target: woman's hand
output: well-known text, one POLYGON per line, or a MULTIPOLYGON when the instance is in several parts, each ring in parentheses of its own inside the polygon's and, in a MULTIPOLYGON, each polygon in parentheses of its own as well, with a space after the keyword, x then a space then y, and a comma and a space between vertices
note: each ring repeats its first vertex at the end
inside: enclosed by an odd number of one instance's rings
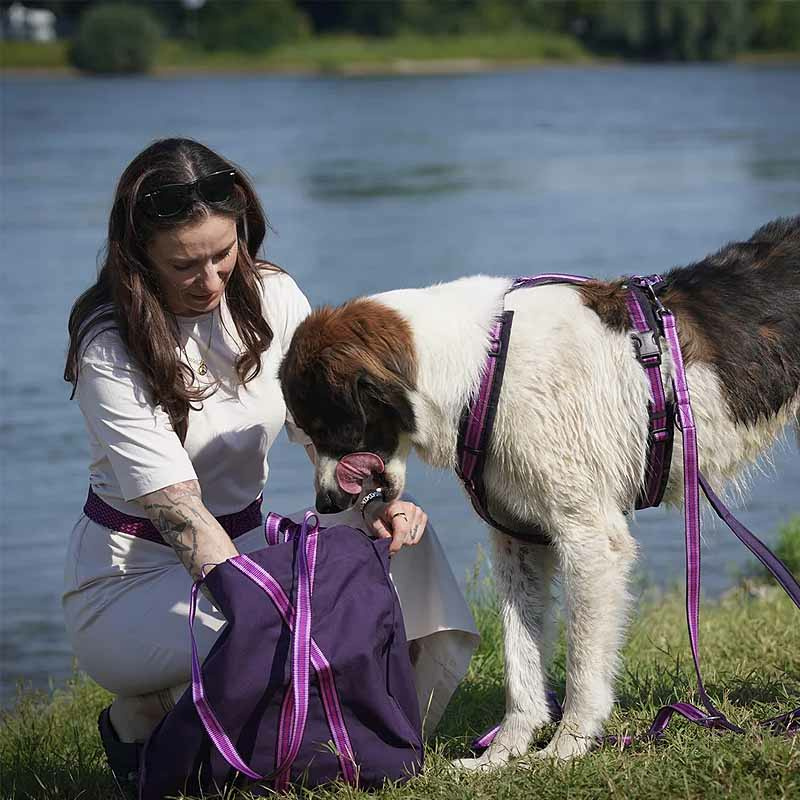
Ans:
POLYGON ((388 538, 392 540, 389 549, 390 556, 396 553, 405 545, 416 545, 420 540, 425 530, 428 518, 426 513, 418 506, 408 501, 395 500, 387 504, 373 503, 377 508, 371 509, 369 505, 365 511, 365 519, 373 534, 378 538, 388 538))

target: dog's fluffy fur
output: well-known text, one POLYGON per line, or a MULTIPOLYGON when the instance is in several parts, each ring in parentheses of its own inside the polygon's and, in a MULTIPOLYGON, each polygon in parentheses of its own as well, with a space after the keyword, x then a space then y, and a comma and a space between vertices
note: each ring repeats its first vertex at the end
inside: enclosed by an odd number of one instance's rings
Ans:
MULTIPOLYGON (((545 694, 552 578, 558 574, 564 589, 568 646, 565 715, 543 754, 567 759, 586 752, 610 713, 614 697, 613 684, 629 601, 626 584, 637 551, 627 520, 644 477, 649 390, 644 371, 634 356, 622 281, 575 286, 555 285, 515 291, 505 298, 505 306, 515 312, 505 375, 485 475, 490 507, 498 521, 520 529, 535 525, 547 530, 552 547, 528 545, 492 530, 493 564, 505 630, 507 704, 500 734, 480 759, 462 762, 464 766, 498 764, 526 751, 535 731, 550 720, 545 694)), ((297 422, 312 437, 318 453, 316 477, 318 510, 331 511, 355 502, 335 484, 335 462, 346 452, 368 450, 382 455, 387 471, 379 478, 391 499, 404 489, 406 459, 412 446, 427 463, 446 469, 454 468, 458 420, 484 369, 490 325, 503 305, 510 279, 480 275, 422 289, 394 291, 314 311, 298 329, 280 370, 284 395, 297 422)), ((770 446, 787 422, 797 422, 800 405, 800 218, 776 220, 758 230, 748 242, 731 244, 698 263, 669 272, 658 295, 676 316, 696 420, 701 471, 719 489, 770 446)), ((683 490, 682 452, 678 433, 665 502, 680 504, 683 490)), ((661 370, 668 385, 672 366, 666 356, 661 370)))

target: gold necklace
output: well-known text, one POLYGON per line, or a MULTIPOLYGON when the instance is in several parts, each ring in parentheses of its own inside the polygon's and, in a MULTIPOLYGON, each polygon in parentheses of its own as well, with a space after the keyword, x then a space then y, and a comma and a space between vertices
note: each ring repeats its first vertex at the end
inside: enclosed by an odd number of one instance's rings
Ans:
MULTIPOLYGON (((205 349, 205 355, 201 354, 201 358, 197 368, 197 371, 200 376, 205 376, 208 371, 206 360, 210 351, 211 344, 214 326, 214 311, 212 311, 207 345, 205 349)), ((198 344, 198 350, 199 348, 199 342, 198 344)))

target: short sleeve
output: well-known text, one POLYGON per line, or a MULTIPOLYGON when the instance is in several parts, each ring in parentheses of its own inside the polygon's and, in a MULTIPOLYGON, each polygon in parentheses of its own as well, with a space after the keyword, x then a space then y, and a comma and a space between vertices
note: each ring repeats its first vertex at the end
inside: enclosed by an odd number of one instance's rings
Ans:
POLYGON ((294 421, 291 414, 287 408, 285 423, 286 432, 289 440, 291 442, 305 446, 312 444, 312 440, 310 438, 294 421))
MULTIPOLYGON (((311 311, 310 303, 291 276, 285 272, 270 274, 265 280, 265 308, 269 321, 273 327, 273 334, 280 340, 282 355, 286 353, 296 328, 311 311)), ((303 445, 311 444, 311 440, 302 429, 298 427, 287 408, 285 423, 287 435, 291 442, 303 445)))
POLYGON ((299 324, 308 316, 311 311, 310 303, 293 278, 286 273, 277 273, 271 275, 265 282, 265 308, 275 336, 280 340, 282 353, 286 353, 294 333, 299 324))
POLYGON ((155 406, 150 402, 143 375, 118 349, 123 347, 121 343, 117 347, 91 347, 92 355, 81 359, 76 395, 89 429, 99 442, 108 458, 124 499, 129 501, 173 484, 197 478, 188 454, 173 429, 168 416, 160 406, 155 406))

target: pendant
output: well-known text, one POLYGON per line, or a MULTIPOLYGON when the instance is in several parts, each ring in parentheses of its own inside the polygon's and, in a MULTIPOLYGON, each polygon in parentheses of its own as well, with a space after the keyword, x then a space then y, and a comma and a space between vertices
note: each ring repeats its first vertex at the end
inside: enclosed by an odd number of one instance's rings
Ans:
POLYGON ((207 367, 204 360, 201 360, 198 366, 197 371, 200 376, 205 376, 207 373, 207 367))

